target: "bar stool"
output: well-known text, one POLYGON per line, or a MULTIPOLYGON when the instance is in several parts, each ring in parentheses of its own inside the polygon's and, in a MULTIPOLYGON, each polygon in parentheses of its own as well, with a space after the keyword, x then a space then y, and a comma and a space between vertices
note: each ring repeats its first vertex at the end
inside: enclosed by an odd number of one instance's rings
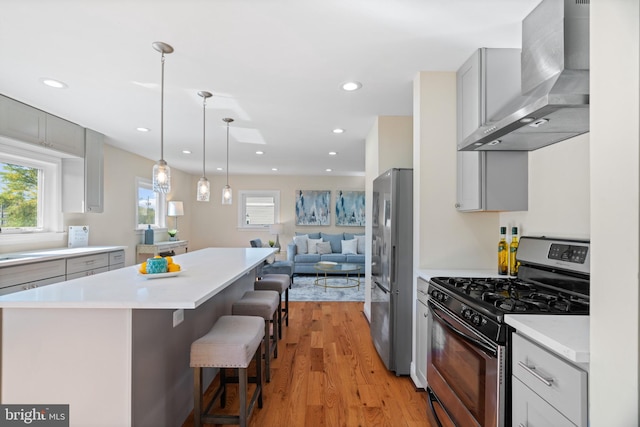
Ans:
POLYGON ((289 297, 288 292, 291 281, 290 277, 285 274, 268 274, 257 279, 254 283, 254 290, 270 290, 278 292, 281 300, 283 292, 285 295, 285 309, 282 308, 282 303, 279 304, 278 317, 279 336, 282 337, 282 321, 285 320, 286 326, 288 326, 289 308, 289 297))
POLYGON ((264 319, 264 337, 265 349, 264 353, 266 377, 266 381, 270 383, 270 361, 272 351, 273 357, 277 359, 278 350, 277 308, 280 302, 280 297, 278 293, 274 291, 247 291, 240 299, 232 304, 232 315, 251 316, 257 316, 264 319), (269 332, 271 323, 273 324, 273 333, 269 332))
POLYGON ((248 316, 227 316, 220 317, 208 333, 192 343, 190 355, 190 366, 194 368, 194 427, 200 427, 202 423, 213 424, 238 424, 245 427, 257 400, 259 409, 263 407, 262 394, 262 364, 261 359, 262 347, 261 343, 264 335, 263 321, 260 317, 248 316), (239 415, 226 415, 209 413, 215 401, 220 397, 220 404, 223 409, 226 403, 226 383, 239 383, 239 415), (220 368, 220 383, 211 401, 203 412, 202 368, 220 368), (253 357, 256 362, 256 377, 248 377, 248 367, 253 357), (256 383, 256 388, 247 407, 248 383, 256 383), (225 368, 233 368, 238 370, 238 376, 226 378, 225 368))

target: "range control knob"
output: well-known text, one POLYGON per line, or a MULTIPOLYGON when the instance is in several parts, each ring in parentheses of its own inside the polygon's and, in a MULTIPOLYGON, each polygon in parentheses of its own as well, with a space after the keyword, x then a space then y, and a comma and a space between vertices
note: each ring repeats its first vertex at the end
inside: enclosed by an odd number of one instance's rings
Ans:
POLYGON ((471 319, 471 322, 476 326, 480 326, 482 322, 482 317, 478 314, 474 314, 471 319))
POLYGON ((472 316, 473 313, 471 309, 467 308, 466 308, 462 310, 462 314, 463 318, 470 320, 472 316))

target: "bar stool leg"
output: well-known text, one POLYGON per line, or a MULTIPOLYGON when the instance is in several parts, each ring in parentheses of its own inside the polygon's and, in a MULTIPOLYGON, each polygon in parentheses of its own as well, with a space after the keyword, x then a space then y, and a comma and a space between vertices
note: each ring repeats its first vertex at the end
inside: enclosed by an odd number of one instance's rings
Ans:
POLYGON ((239 368, 239 402, 240 406, 239 411, 239 423, 241 427, 246 427, 247 423, 247 391, 248 387, 247 384, 248 380, 247 375, 247 368, 239 368))
POLYGON ((197 366, 194 370, 194 409, 193 413, 194 419, 194 427, 201 427, 202 399, 203 401, 202 384, 202 369, 197 366))

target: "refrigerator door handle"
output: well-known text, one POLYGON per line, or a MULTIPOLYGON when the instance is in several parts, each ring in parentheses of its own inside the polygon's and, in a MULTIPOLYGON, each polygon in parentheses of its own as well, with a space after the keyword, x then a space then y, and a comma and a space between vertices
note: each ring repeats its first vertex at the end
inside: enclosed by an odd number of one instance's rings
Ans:
POLYGON ((390 290, 386 288, 380 283, 378 281, 374 281, 374 282, 378 288, 382 290, 385 293, 390 293, 390 290))
POLYGON ((395 283, 396 281, 396 272, 397 268, 396 263, 396 247, 394 244, 392 247, 392 253, 390 266, 391 272, 390 283, 395 283))

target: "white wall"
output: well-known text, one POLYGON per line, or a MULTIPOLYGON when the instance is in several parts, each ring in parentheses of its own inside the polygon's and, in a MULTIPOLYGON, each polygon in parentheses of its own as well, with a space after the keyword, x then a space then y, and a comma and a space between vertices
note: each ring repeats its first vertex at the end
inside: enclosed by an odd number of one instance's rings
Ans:
POLYGON ((639 347, 640 323, 639 314, 640 200, 640 7, 637 0, 596 0, 591 2, 591 124, 591 204, 591 289, 590 322, 591 355, 589 384, 590 400, 590 424, 594 427, 640 425, 639 406, 640 399, 639 384, 640 360, 639 347))
POLYGON ((500 214, 500 225, 508 227, 509 233, 512 226, 519 226, 519 236, 526 235, 579 238, 588 239, 590 236, 589 133, 533 151, 528 154, 529 187, 528 192, 528 212, 504 212, 500 214))
POLYGON ((455 209, 456 196, 456 72, 420 72, 414 79, 414 144, 419 144, 419 159, 414 159, 414 168, 420 172, 414 178, 414 188, 420 204, 413 209, 419 223, 419 234, 413 234, 417 240, 418 253, 413 255, 419 262, 414 268, 427 269, 478 269, 497 268, 496 246, 499 238, 498 214, 493 212, 471 213, 460 213, 455 209))
POLYGON ((190 226, 188 236, 183 233, 182 238, 188 237, 190 250, 212 247, 249 247, 249 241, 259 237, 263 242, 276 239, 268 231, 242 230, 238 229, 238 190, 280 190, 280 221, 284 226, 284 233, 279 236, 282 251, 286 251, 286 245, 291 241, 295 232, 313 232, 320 231, 328 233, 344 232, 358 234, 364 233, 364 227, 335 227, 335 199, 337 190, 364 190, 364 176, 346 177, 327 174, 326 176, 301 176, 259 175, 229 176, 229 183, 233 191, 233 205, 221 205, 220 196, 226 178, 222 176, 209 176, 212 196, 210 202, 195 202, 195 186, 199 177, 192 175, 189 195, 185 202, 185 213, 190 222, 190 226), (295 226, 295 204, 296 190, 330 190, 332 199, 331 208, 331 226, 295 226))
MULTIPOLYGON (((126 264, 130 265, 135 263, 136 244, 141 243, 142 235, 135 232, 135 209, 137 196, 136 191, 136 176, 150 179, 154 162, 150 160, 116 148, 108 144, 104 144, 104 213, 70 214, 63 214, 63 226, 66 231, 70 225, 88 225, 90 230, 89 237, 89 245, 96 246, 114 245, 127 246, 126 252, 126 264)), ((191 191, 191 177, 172 167, 172 191, 167 196, 167 200, 186 200, 187 194, 191 196, 195 191, 191 191)), ((55 240, 44 242, 34 242, 3 246, 2 252, 15 252, 36 249, 60 247, 67 247, 67 233, 60 233, 60 237, 55 240)), ((181 219, 180 225, 181 235, 185 236, 189 234, 189 222, 181 219)), ((167 235, 156 235, 156 241, 169 240, 167 235)), ((173 217, 168 224, 172 225, 173 217)))

